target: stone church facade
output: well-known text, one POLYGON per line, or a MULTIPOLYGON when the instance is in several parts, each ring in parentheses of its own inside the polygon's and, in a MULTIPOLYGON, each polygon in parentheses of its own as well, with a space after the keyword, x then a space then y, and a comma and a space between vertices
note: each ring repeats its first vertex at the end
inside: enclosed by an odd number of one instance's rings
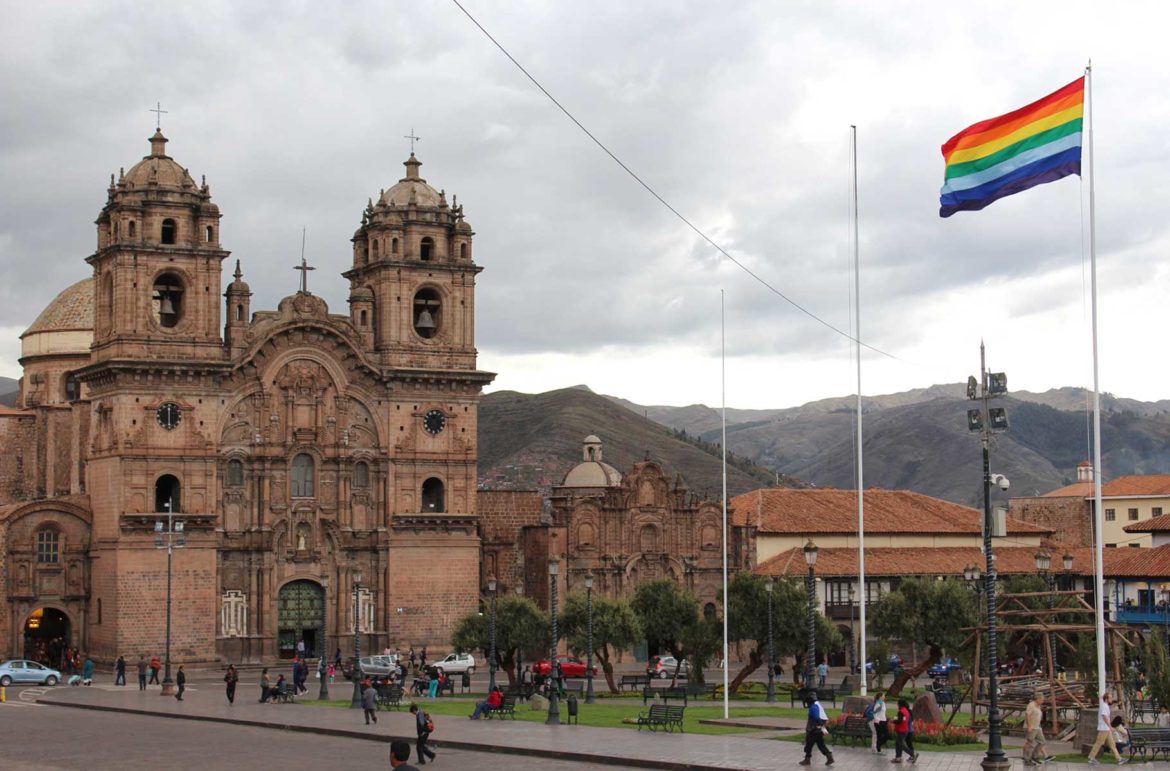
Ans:
POLYGON ((63 645, 78 645, 99 660, 162 652, 168 563, 156 529, 181 521, 184 545, 172 553, 173 658, 182 661, 262 661, 291 656, 301 642, 311 651, 351 650, 355 621, 364 651, 389 645, 446 647, 452 622, 477 608, 480 546, 476 501, 478 400, 493 375, 476 369, 473 232, 461 209, 419 176, 420 163, 412 152, 403 178, 366 205, 354 237, 348 313, 334 314, 306 285, 270 310, 253 311, 239 261, 222 297, 221 271, 230 253, 220 244, 220 214, 205 180, 199 183, 166 152, 167 139, 156 131, 146 157, 111 181, 97 221, 97 249, 87 260, 93 275, 64 290, 22 336, 21 402, 0 412, 0 646, 0 657, 32 655, 63 645))

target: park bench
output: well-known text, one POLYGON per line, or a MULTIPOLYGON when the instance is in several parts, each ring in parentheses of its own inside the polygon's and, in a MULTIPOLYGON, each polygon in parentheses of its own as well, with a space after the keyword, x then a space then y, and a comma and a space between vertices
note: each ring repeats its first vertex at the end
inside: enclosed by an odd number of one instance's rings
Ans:
POLYGON ((835 691, 837 695, 844 697, 853 695, 854 691, 854 686, 849 676, 844 676, 840 685, 836 687, 835 691))
POLYGON ((376 688, 377 696, 377 707, 383 709, 397 709, 401 708, 401 701, 405 692, 401 685, 382 685, 376 688))
POLYGON ((673 700, 682 700, 686 704, 688 700, 688 695, 686 687, 679 686, 675 687, 656 688, 648 685, 643 688, 643 701, 644 705, 650 700, 656 697, 661 698, 664 703, 673 700))
POLYGON ((1143 721, 1145 715, 1156 717, 1158 710, 1158 703, 1153 699, 1140 700, 1142 699, 1133 699, 1131 705, 1131 723, 1138 723, 1143 721))
POLYGON ((692 698, 707 694, 714 700, 718 685, 709 685, 705 683, 699 683, 689 683, 684 687, 687 696, 692 698))
POLYGON ((295 703, 296 689, 291 685, 286 683, 274 692, 272 696, 273 701, 284 703, 295 703))
POLYGON ((956 698, 954 690, 948 687, 938 687, 933 690, 936 702, 940 706, 952 706, 956 703, 956 698))
POLYGON ((637 724, 640 731, 644 725, 652 731, 656 731, 658 727, 662 727, 668 732, 672 732, 674 727, 678 728, 680 732, 683 731, 683 719, 685 710, 685 706, 672 706, 664 704, 654 704, 650 706, 648 714, 639 714, 637 718, 637 724))
POLYGON ((500 706, 492 710, 488 710, 483 714, 489 719, 499 716, 501 719, 506 716, 515 719, 515 714, 516 700, 514 696, 505 693, 500 706))
POLYGON ((844 722, 830 727, 829 731, 835 745, 839 739, 843 738, 848 740, 859 739, 868 742, 872 738, 869 723, 863 715, 851 715, 846 715, 844 722))
POLYGON ((1129 727, 1130 740, 1129 753, 1131 758, 1136 755, 1142 758, 1143 762, 1157 759, 1158 753, 1162 753, 1164 760, 1170 760, 1170 729, 1149 727, 1129 727))
POLYGON ((623 675, 620 680, 619 685, 619 691, 624 690, 627 685, 632 690, 649 685, 651 678, 647 675, 623 675))

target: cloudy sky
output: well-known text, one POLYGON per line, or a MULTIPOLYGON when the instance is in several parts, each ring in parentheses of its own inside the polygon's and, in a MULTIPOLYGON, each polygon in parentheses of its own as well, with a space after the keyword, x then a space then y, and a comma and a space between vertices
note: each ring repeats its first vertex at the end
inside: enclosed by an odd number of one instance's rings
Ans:
MULTIPOLYGON (((401 177, 413 127, 424 178, 458 197, 477 232, 479 364, 500 374, 494 387, 533 392, 581 383, 644 403, 679 404, 720 401, 720 289, 726 294, 727 403, 738 407, 775 407, 854 392, 849 341, 799 312, 717 253, 625 174, 527 80, 450 0, 368 3, 32 3, 1 0, 0 101, 0 375, 19 376, 19 335, 60 289, 85 276, 109 174, 147 154, 155 101, 162 101, 169 154, 209 183, 223 214, 222 241, 241 261, 258 310, 295 291, 302 227, 306 227, 312 290, 345 313, 350 243, 366 200, 401 177)), ((665 199, 768 283, 840 330, 850 328, 849 125, 858 125, 862 339, 891 356, 865 352, 863 391, 873 394, 960 380, 978 368, 978 341, 986 339, 992 368, 1006 370, 1014 389, 1091 384, 1086 181, 1072 177, 943 221, 937 215, 942 142, 969 124, 1020 107, 1077 78, 1091 55, 1094 75, 1102 389, 1143 400, 1170 397, 1164 342, 1170 281, 1170 62, 1164 34, 1170 11, 1164 3, 708 2, 562 2, 463 0, 466 7, 560 102, 665 199)))

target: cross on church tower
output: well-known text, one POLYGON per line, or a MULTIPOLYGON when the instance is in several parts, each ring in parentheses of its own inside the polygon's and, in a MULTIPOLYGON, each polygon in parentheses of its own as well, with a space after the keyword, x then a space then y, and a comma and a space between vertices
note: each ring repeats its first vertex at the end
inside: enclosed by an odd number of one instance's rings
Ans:
POLYGON ((307 262, 303 254, 300 266, 294 266, 293 270, 301 271, 301 283, 300 292, 308 295, 307 286, 307 272, 317 269, 314 267, 308 266, 307 262))
POLYGON ((147 110, 156 113, 156 131, 161 131, 161 114, 169 114, 169 111, 163 110, 162 111, 160 102, 156 102, 156 108, 147 110))
POLYGON ((414 143, 422 138, 414 135, 412 126, 409 134, 403 137, 410 140, 410 145, 411 155, 414 156, 414 143))

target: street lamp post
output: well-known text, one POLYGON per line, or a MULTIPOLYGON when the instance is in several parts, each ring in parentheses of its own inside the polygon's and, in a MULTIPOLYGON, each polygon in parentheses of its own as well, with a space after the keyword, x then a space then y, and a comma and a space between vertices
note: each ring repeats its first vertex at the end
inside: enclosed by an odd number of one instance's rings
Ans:
MULTIPOLYGON (((964 569, 964 577, 969 587, 972 588, 976 596, 976 609, 981 605, 982 590, 981 571, 977 564, 969 564, 964 569)), ((986 646, 980 646, 982 649, 982 656, 977 664, 986 672, 986 646)), ((975 713, 975 700, 973 697, 971 710, 973 721, 975 713)), ((976 634, 980 634, 977 630, 976 634)))
POLYGON ((806 656, 805 679, 805 687, 806 691, 812 690, 814 685, 816 640, 816 607, 815 584, 815 566, 817 558, 818 548, 811 539, 803 546, 803 551, 808 567, 807 583, 808 603, 807 621, 808 625, 808 644, 806 656))
POLYGON ((1011 767, 1002 745, 1002 719, 998 705, 998 675, 996 591, 997 575, 992 543, 994 528, 991 506, 991 488, 993 481, 1003 490, 1008 489, 1008 479, 998 474, 993 476, 990 469, 990 446, 992 431, 1001 431, 1009 428, 1005 408, 990 408, 990 399, 1007 393, 1007 379, 1005 373, 989 373, 986 367, 985 348, 981 342, 981 373, 979 382, 974 376, 968 378, 967 398, 980 402, 980 408, 967 410, 968 429, 980 433, 982 448, 984 526, 983 530, 986 565, 986 602, 988 622, 987 638, 989 689, 988 730, 988 748, 981 765, 985 771, 1006 771, 1011 767))
POLYGON ((585 577, 585 583, 587 594, 587 650, 585 703, 591 704, 595 702, 595 698, 593 682, 593 610, 592 597, 594 578, 592 573, 588 573, 585 577))
POLYGON ((775 661, 773 627, 773 595, 775 582, 773 577, 769 576, 766 580, 764 586, 767 597, 767 690, 766 703, 776 703, 775 680, 775 661))
POLYGON ((329 578, 326 576, 321 579, 323 609, 322 607, 322 615, 321 638, 319 644, 318 669, 319 683, 319 700, 324 701, 329 699, 328 679, 328 673, 325 653, 328 649, 327 634, 328 594, 329 578))
POLYGON ((490 621, 489 625, 490 629, 489 677, 488 689, 490 693, 494 691, 496 686, 497 655, 496 638, 496 622, 497 580, 493 575, 488 581, 488 589, 492 596, 490 621))
POLYGON ((164 662, 164 676, 161 689, 161 695, 174 695, 174 685, 171 674, 172 598, 172 571, 173 549, 185 547, 185 538, 184 521, 174 521, 173 508, 173 497, 166 501, 167 517, 165 522, 158 520, 155 524, 155 547, 161 549, 166 549, 167 557, 166 624, 164 662))
POLYGON ((854 604, 856 595, 856 591, 853 584, 849 582, 847 590, 850 614, 850 633, 849 656, 849 670, 852 674, 855 663, 855 643, 856 639, 854 627, 854 604))
POLYGON ((1163 584, 1161 592, 1163 603, 1163 621, 1165 645, 1170 651, 1170 584, 1163 584))
MULTIPOLYGON (((1048 606, 1049 612, 1048 624, 1052 624, 1055 617, 1054 611, 1055 607, 1056 575, 1051 569, 1051 555, 1041 550, 1035 556, 1036 566, 1039 572, 1045 579, 1048 591, 1048 606)), ((1055 669, 1057 652, 1055 637, 1049 631, 1049 637, 1052 665, 1055 669)), ((1053 707, 1055 710, 1055 698, 1053 707)))
POLYGON ((550 598, 550 670, 549 674, 550 682, 548 697, 549 703, 546 724, 551 725, 560 725, 560 719, 558 685, 555 680, 557 672, 556 659, 557 637, 557 578, 559 571, 559 561, 556 557, 549 559, 548 568, 551 583, 550 598))
MULTIPOLYGON (((517 645, 516 652, 516 685, 522 688, 523 685, 522 680, 523 670, 521 665, 523 648, 523 643, 517 645)), ((524 593, 523 583, 517 583, 514 590, 517 597, 522 597, 524 593)))
POLYGON ((351 674, 353 682, 353 693, 351 699, 351 708, 360 708, 362 691, 361 685, 360 654, 360 640, 359 636, 360 628, 360 593, 362 574, 360 570, 354 569, 352 574, 354 601, 353 613, 354 635, 353 639, 354 649, 354 664, 351 674))

